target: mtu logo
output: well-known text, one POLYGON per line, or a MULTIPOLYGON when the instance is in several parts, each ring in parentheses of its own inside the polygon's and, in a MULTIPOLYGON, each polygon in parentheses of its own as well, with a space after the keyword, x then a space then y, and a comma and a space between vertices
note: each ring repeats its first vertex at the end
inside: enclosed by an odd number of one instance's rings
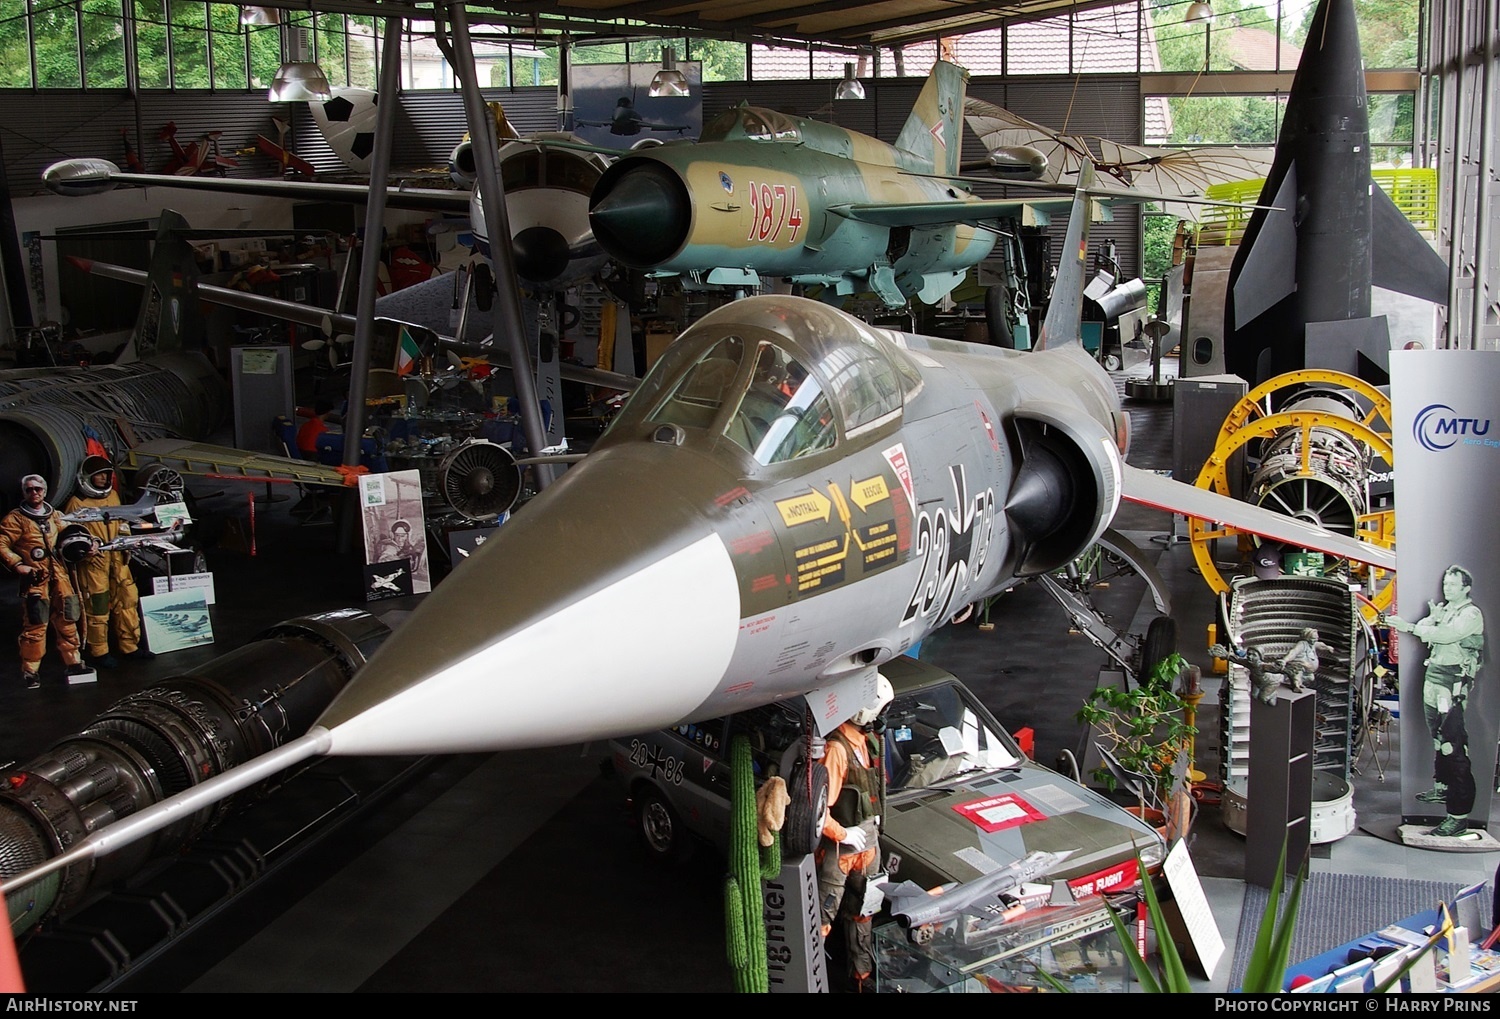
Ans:
POLYGON ((1413 425, 1413 435, 1422 447, 1432 451, 1442 451, 1456 444, 1460 438, 1483 436, 1490 430, 1491 419, 1483 419, 1460 417, 1452 407, 1441 404, 1432 404, 1422 409, 1417 415, 1413 425))

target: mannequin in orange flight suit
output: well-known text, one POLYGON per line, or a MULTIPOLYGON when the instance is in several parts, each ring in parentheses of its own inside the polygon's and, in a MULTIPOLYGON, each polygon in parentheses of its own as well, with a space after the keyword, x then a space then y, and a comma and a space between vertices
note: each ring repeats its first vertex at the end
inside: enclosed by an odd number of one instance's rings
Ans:
MULTIPOLYGON (((141 626, 138 608, 139 597, 125 551, 96 551, 75 566, 77 585, 83 604, 87 656, 93 667, 111 669, 120 663, 110 649, 111 630, 121 657, 128 660, 145 659, 155 657, 140 646, 141 626)), ((83 509, 105 510, 122 506, 122 500, 114 487, 115 469, 106 457, 92 455, 85 458, 79 470, 75 492, 64 505, 64 514, 71 514, 83 509)), ((122 520, 104 520, 82 524, 99 543, 106 543, 128 532, 122 520)))
POLYGON ((21 580, 22 623, 18 642, 23 678, 28 688, 38 688, 40 664, 46 652, 47 628, 51 624, 56 646, 70 675, 88 672, 81 660, 78 625, 82 610, 67 570, 57 553, 57 541, 62 527, 61 514, 46 502, 47 481, 33 473, 21 479, 22 503, 0 519, 0 561, 21 580))
POLYGON ((879 677, 877 703, 858 712, 827 736, 823 762, 829 775, 828 809, 817 854, 820 914, 824 938, 829 936, 836 920, 843 928, 852 985, 854 991, 873 991, 874 948, 871 916, 862 915, 868 879, 879 870, 878 824, 884 798, 883 752, 876 722, 894 694, 888 680, 879 677))

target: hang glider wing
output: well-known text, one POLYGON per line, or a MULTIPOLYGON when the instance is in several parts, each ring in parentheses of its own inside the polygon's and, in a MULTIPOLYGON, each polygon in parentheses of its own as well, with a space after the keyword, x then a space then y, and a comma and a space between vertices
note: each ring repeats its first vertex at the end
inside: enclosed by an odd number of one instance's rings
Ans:
MULTIPOLYGON (((1169 196, 1202 196, 1209 185, 1266 177, 1274 152, 1269 148, 1208 147, 1186 148, 1132 145, 1097 136, 1068 135, 1025 119, 991 103, 971 98, 965 104, 966 121, 989 150, 1010 146, 1031 146, 1048 157, 1048 170, 1041 180, 1054 183, 1075 177, 1084 160, 1092 162, 1098 171, 1131 188, 1169 196)), ((1167 211, 1190 218, 1196 214, 1185 205, 1176 205, 1167 211)))
POLYGON ((987 150, 1025 146, 1036 149, 1047 157, 1047 170, 1042 180, 1055 183, 1067 179, 1074 179, 1084 161, 1094 159, 1086 140, 1080 137, 1066 135, 1021 117, 991 103, 970 97, 965 100, 965 120, 987 150))

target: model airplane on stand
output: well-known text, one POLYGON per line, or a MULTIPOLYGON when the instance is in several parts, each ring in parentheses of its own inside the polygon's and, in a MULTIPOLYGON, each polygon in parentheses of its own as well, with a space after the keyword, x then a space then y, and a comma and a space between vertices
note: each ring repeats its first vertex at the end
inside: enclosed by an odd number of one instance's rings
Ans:
POLYGON ((1052 303, 1036 351, 1025 353, 874 328, 826 304, 794 297, 762 296, 726 304, 689 328, 663 355, 587 458, 529 503, 422 603, 302 737, 89 835, 59 855, 4 882, 7 895, 134 841, 290 765, 324 755, 440 754, 563 745, 644 731, 804 695, 824 733, 873 700, 878 670, 973 602, 1078 557, 1108 527, 1121 497, 1192 511, 1288 542, 1393 569, 1392 552, 1123 464, 1130 428, 1112 380, 1079 343, 1092 172, 1086 167, 1072 209, 1052 303), (588 534, 587 548, 570 562, 558 551, 588 534))
POLYGON ((925 944, 946 925, 961 918, 974 917, 982 927, 1001 921, 1014 906, 1024 885, 1042 876, 1062 863, 1073 851, 1055 852, 1036 851, 994 872, 968 882, 955 882, 930 890, 910 881, 884 886, 882 890, 891 913, 914 943, 925 944))

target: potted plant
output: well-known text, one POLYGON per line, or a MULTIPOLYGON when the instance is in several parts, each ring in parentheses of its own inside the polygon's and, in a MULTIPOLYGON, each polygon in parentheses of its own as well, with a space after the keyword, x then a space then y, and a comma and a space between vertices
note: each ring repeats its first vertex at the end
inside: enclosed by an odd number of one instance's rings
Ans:
POLYGON ((1174 773, 1181 774, 1186 769, 1176 766, 1182 756, 1184 765, 1197 729, 1188 723, 1184 714, 1185 702, 1173 688, 1178 676, 1190 666, 1180 654, 1174 652, 1163 658, 1134 690, 1110 686, 1095 689, 1075 718, 1090 727, 1093 739, 1106 754, 1106 763, 1090 774, 1106 788, 1115 791, 1124 782, 1138 798, 1140 812, 1160 825, 1166 827, 1165 813, 1174 793, 1174 773))

